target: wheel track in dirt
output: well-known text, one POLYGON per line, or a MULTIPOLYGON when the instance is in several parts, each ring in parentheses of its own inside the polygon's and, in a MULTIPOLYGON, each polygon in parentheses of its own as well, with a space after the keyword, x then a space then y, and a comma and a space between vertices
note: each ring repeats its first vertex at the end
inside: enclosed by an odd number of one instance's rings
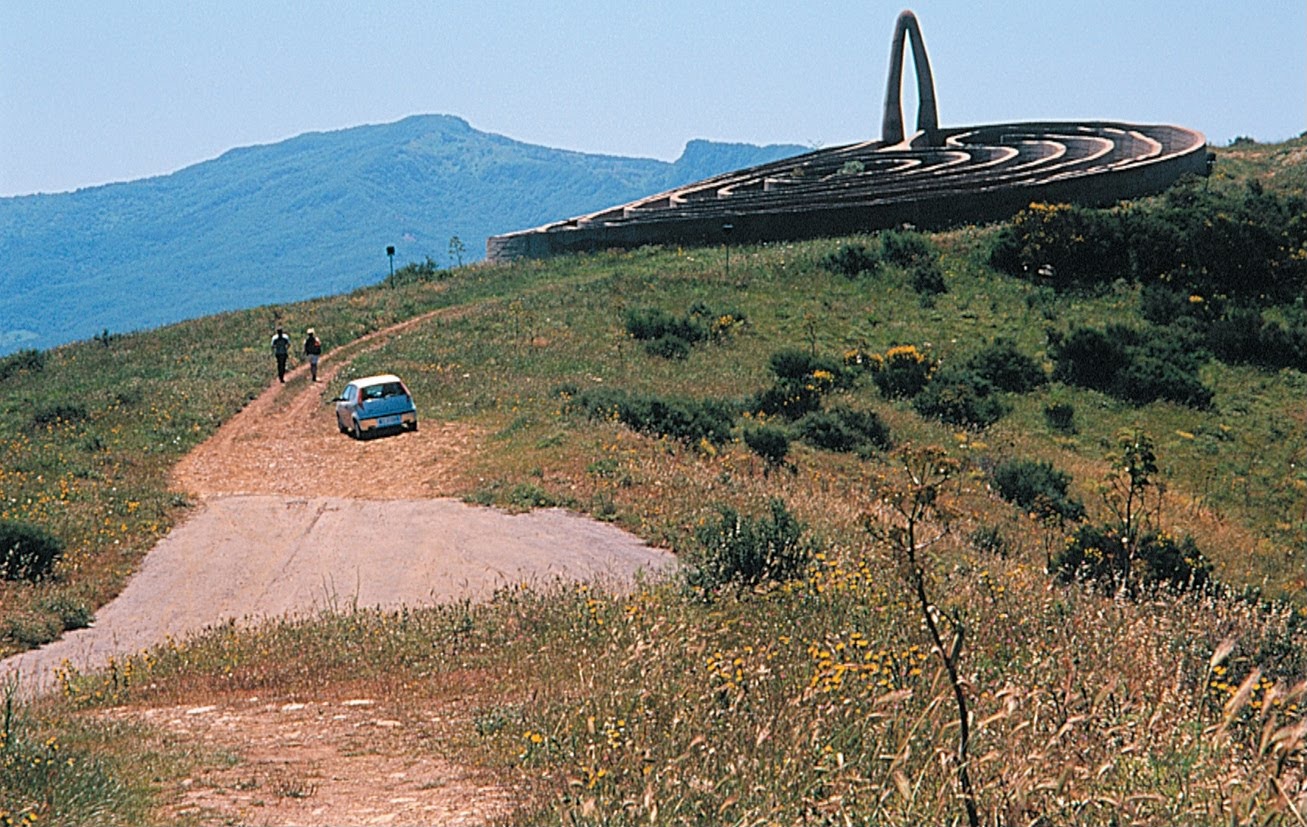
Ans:
POLYGON ((424 421, 422 430, 394 438, 357 442, 341 439, 332 414, 323 410, 334 379, 360 355, 376 350, 405 333, 441 319, 454 319, 466 314, 466 306, 436 309, 375 331, 324 353, 320 360, 318 383, 308 382, 308 366, 304 363, 287 372, 287 383, 273 383, 179 462, 173 473, 175 488, 203 497, 237 494, 275 494, 301 496, 335 496, 360 499, 427 498, 451 493, 449 481, 475 446, 474 429, 453 424, 424 421))

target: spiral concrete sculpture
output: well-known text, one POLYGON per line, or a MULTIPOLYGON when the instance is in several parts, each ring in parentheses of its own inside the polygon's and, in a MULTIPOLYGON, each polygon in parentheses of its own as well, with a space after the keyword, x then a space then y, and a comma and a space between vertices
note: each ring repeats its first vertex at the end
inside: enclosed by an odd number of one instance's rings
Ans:
POLYGON ((899 16, 895 30, 880 141, 868 141, 818 151, 722 175, 588 215, 487 239, 487 259, 494 261, 609 248, 631 248, 651 244, 703 245, 713 243, 783 241, 866 232, 909 224, 925 229, 1005 219, 1035 201, 1103 205, 1160 191, 1185 174, 1207 172, 1206 140, 1201 133, 1177 126, 1097 122, 1027 122, 940 129, 929 61, 916 17, 907 10, 899 16), (905 137, 900 98, 905 41, 910 38, 918 86, 917 131, 905 137))

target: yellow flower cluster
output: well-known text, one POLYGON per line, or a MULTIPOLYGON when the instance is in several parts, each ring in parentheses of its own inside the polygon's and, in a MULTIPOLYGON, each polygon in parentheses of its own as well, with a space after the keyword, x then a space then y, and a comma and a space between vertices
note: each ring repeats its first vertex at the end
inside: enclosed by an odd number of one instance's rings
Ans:
POLYGON ((903 688, 921 674, 927 655, 917 644, 898 651, 886 648, 872 649, 870 642, 862 633, 855 631, 847 635, 847 640, 837 640, 832 643, 810 643, 808 652, 814 663, 808 688, 823 693, 873 690, 891 691, 903 688))

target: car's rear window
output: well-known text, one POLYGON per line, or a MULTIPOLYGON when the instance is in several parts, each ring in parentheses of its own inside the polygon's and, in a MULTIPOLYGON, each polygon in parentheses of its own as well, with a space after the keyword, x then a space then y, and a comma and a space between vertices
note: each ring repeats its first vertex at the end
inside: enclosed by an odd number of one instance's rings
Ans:
POLYGON ((365 400, 377 399, 399 395, 405 395, 405 391, 403 385, 398 382, 388 382, 381 384, 366 386, 361 389, 362 397, 365 400))

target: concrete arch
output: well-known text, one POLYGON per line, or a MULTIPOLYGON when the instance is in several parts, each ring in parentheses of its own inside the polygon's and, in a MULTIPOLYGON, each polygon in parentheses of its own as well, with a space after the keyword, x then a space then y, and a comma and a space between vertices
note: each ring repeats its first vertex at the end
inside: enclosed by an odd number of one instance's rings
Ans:
POLYGON ((901 98, 905 39, 911 34, 914 68, 918 83, 918 97, 917 130, 926 132, 928 143, 935 144, 934 138, 938 130, 938 114, 932 75, 929 60, 919 25, 913 12, 905 10, 898 17, 892 43, 889 77, 885 99, 882 126, 882 140, 885 145, 897 145, 905 139, 901 98))

